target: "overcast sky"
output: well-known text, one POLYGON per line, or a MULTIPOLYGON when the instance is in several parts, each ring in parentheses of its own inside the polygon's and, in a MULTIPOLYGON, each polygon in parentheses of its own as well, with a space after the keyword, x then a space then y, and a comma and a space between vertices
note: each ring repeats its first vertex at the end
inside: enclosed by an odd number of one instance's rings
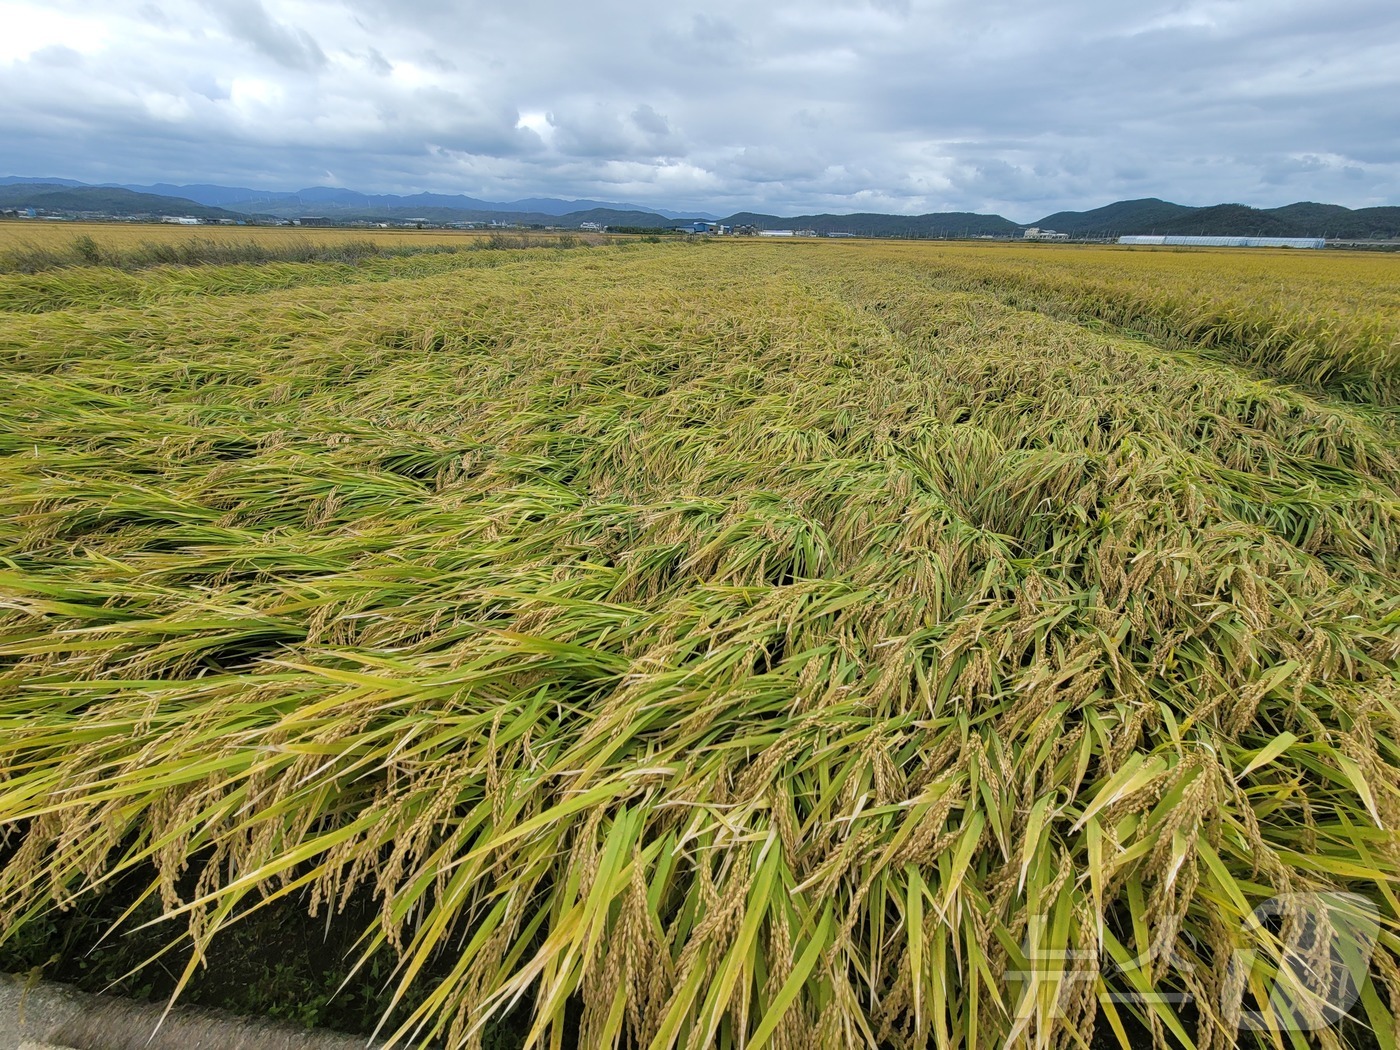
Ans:
POLYGON ((333 184, 373 192, 455 192, 498 201, 541 195, 728 211, 993 211, 1026 222, 1055 211, 1150 195, 1195 205, 1234 201, 1268 207, 1305 199, 1359 206, 1400 203, 1400 2, 1396 0, 761 0, 156 0, 0 0, 0 173, 121 182, 209 182, 279 189, 333 184))

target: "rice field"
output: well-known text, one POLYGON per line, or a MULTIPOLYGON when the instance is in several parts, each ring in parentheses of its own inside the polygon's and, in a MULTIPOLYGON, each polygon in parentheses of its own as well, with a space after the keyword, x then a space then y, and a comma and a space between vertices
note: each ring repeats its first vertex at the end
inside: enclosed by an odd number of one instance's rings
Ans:
POLYGON ((262 909, 292 902, 318 930, 374 902, 352 958, 382 974, 383 1036, 472 1048, 514 1007, 530 1046, 649 1047, 1393 1047, 1400 987, 1400 425, 1395 409, 1400 275, 1390 257, 737 241, 404 254, 361 261, 0 273, 0 946, 84 901, 136 884, 129 912, 156 905, 193 981, 202 956, 262 909))
POLYGON ((30 220, 0 222, 0 259, 29 248, 61 248, 78 238, 87 237, 109 251, 131 250, 143 244, 183 245, 193 240, 215 241, 227 244, 256 244, 274 247, 296 242, 333 245, 366 240, 385 247, 406 247, 432 245, 456 245, 489 235, 489 231, 477 230, 470 231, 399 228, 360 228, 257 226, 231 227, 216 225, 187 226, 147 223, 91 223, 30 220))

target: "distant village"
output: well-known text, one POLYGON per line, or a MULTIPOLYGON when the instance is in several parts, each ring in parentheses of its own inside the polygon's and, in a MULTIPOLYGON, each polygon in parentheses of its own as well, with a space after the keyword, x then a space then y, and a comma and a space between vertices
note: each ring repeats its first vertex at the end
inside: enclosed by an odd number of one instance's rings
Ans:
MULTIPOLYGON (((669 234, 688 237, 831 238, 856 238, 856 233, 809 229, 762 228, 752 225, 729 225, 716 221, 696 220, 675 226, 642 227, 613 227, 594 221, 583 221, 576 226, 498 221, 435 221, 427 217, 396 218, 392 221, 346 220, 314 215, 280 219, 228 218, 203 218, 186 215, 112 214, 103 212, 59 211, 23 207, 0 209, 0 219, 60 222, 84 221, 173 224, 183 226, 235 226, 328 227, 352 229, 425 229, 448 230, 539 230, 556 232, 669 234)), ((1329 245, 1323 238, 1186 235, 1125 235, 1113 237, 1073 237, 1068 233, 1034 226, 1009 234, 977 234, 955 239, 1049 242, 1060 243, 1075 241, 1147 246, 1154 245, 1208 247, 1257 247, 1323 249, 1329 245)))
POLYGON ((822 235, 812 229, 764 229, 749 225, 730 226, 717 222, 699 220, 676 227, 671 227, 672 232, 693 235, 728 236, 791 237, 853 237, 857 235, 849 233, 831 232, 822 235))
MULTIPOLYGON (((0 219, 21 219, 57 222, 90 222, 148 224, 155 223, 195 226, 200 225, 218 225, 231 226, 260 225, 254 220, 234 219, 208 219, 190 216, 139 214, 113 214, 103 211, 48 210, 30 207, 0 209, 0 219)), ((286 225, 286 222, 268 222, 261 225, 286 225)))
MULTIPOLYGON (((632 226, 619 230, 602 223, 585 221, 573 226, 515 223, 496 220, 484 221, 435 221, 425 217, 409 217, 391 221, 347 220, 312 215, 259 222, 253 219, 208 219, 190 216, 133 214, 115 215, 99 212, 49 212, 31 207, 0 210, 0 218, 48 221, 90 221, 169 224, 193 226, 200 225, 242 226, 249 225, 319 228, 493 230, 514 230, 577 231, 587 233, 634 232, 632 226)), ((852 238, 857 234, 840 232, 819 233, 812 229, 764 229, 749 225, 733 226, 711 221, 698 220, 677 226, 656 228, 654 232, 701 236, 813 237, 852 238)))

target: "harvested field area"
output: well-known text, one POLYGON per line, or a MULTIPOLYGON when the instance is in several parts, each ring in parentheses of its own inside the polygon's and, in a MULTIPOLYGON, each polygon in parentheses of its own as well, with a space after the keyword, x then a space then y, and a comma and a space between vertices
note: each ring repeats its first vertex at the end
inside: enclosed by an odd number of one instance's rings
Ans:
POLYGON ((266 909, 301 915, 374 978, 387 1035, 468 1047, 484 1036, 546 1046, 783 1047, 1394 1046, 1400 981, 1400 429, 1395 408, 1400 259, 728 241, 397 255, 349 265, 317 261, 0 274, 0 928, 0 953, 104 899, 161 922, 178 986, 266 909))

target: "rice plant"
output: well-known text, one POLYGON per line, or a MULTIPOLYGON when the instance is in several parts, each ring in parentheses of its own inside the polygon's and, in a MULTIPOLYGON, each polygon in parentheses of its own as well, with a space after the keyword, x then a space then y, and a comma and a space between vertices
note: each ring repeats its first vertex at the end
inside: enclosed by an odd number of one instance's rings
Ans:
POLYGON ((1400 276, 1394 259, 1356 253, 1155 251, 1150 249, 1097 248, 1045 251, 1043 246, 1011 247, 993 251, 886 244, 881 254, 886 261, 900 263, 912 281, 953 289, 988 292, 1009 305, 1082 322, 1103 322, 1180 347, 1205 351, 1274 379, 1312 385, 1360 403, 1396 404, 1400 371, 1400 276))
POLYGON ((31 274, 76 267, 104 267, 134 272, 156 267, 286 263, 357 263, 367 260, 446 252, 526 248, 571 248, 612 242, 610 237, 524 230, 511 234, 482 231, 386 230, 354 228, 276 227, 216 228, 209 233, 184 227, 69 223, 47 226, 0 224, 0 274, 31 274))
POLYGON ((1168 1046, 1301 1045, 1295 1028, 1354 990, 1354 1024, 1311 1031, 1317 1045, 1395 1044, 1400 873, 1400 442, 1384 410, 1316 385, 1287 385, 1234 358, 1132 339, 1007 305, 1007 286, 986 284, 987 257, 922 246, 718 244, 513 254, 500 265, 242 288, 209 267, 201 295, 133 295, 0 315, 0 651, 0 938, 136 876, 189 957, 186 982, 223 931, 270 902, 294 899, 319 924, 364 892, 379 902, 355 958, 390 961, 383 1036, 474 1047, 493 1016, 525 1003, 531 1045, 670 1047, 1087 1047, 1096 1036, 1168 1046), (1315 925, 1302 983, 1287 952, 1307 922, 1376 926, 1351 989, 1315 925), (1337 901, 1320 920, 1298 900, 1337 901))

